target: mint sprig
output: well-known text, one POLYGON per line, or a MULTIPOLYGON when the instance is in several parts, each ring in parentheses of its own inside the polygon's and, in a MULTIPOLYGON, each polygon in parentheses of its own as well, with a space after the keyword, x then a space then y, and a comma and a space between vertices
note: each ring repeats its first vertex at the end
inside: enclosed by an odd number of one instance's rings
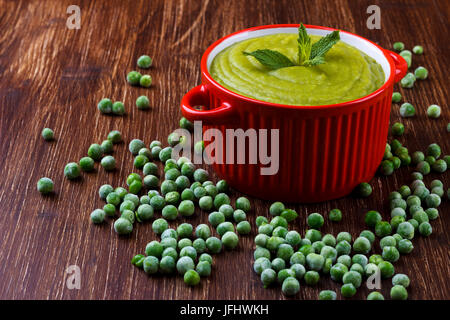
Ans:
POLYGON ((315 43, 311 45, 311 39, 302 23, 301 23, 299 28, 297 41, 298 45, 298 61, 294 62, 280 52, 268 49, 261 49, 251 52, 243 52, 244 55, 253 56, 263 65, 273 70, 281 68, 294 66, 296 65, 308 67, 325 63, 325 55, 340 39, 339 31, 334 31, 323 37, 315 43))

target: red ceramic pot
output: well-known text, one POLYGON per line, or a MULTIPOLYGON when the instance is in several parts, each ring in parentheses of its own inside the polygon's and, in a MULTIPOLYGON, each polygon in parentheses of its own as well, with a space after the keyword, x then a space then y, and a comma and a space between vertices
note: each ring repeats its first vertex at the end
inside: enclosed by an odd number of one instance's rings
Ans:
MULTIPOLYGON (((341 40, 357 48, 373 58, 382 66, 386 77, 385 82, 378 90, 360 99, 332 105, 310 106, 294 106, 265 102, 240 95, 229 90, 217 83, 211 76, 208 69, 215 56, 225 48, 237 42, 247 39, 275 33, 297 33, 298 25, 269 25, 242 30, 227 36, 217 41, 206 50, 201 61, 202 84, 189 91, 183 98, 181 104, 182 113, 189 121, 202 120, 204 132, 210 128, 217 128, 225 135, 225 129, 279 129, 279 171, 274 175, 261 175, 262 164, 213 164, 214 170, 234 188, 244 193, 263 199, 296 202, 318 202, 338 198, 349 194, 359 183, 370 181, 376 172, 384 154, 387 138, 393 85, 404 77, 407 71, 406 61, 395 53, 384 49, 369 40, 348 32, 340 31, 341 40), (202 110, 196 110, 194 106, 203 106, 202 110)), ((335 29, 318 26, 306 25, 309 34, 324 36, 335 29)), ((248 145, 239 151, 235 145, 233 153, 248 152, 248 145)), ((225 145, 224 155, 230 152, 230 146, 225 145)))

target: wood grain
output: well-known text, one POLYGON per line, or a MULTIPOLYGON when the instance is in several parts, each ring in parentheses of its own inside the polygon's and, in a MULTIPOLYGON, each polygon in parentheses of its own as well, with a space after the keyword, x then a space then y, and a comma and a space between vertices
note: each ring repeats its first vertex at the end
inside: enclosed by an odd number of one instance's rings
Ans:
MULTIPOLYGON (((125 143, 115 147, 114 153, 119 169, 109 173, 99 169, 76 182, 70 182, 63 177, 63 168, 68 161, 77 161, 85 155, 90 144, 103 141, 110 130, 119 129, 128 143, 133 138, 166 140, 167 135, 176 128, 180 116, 179 103, 184 93, 200 82, 199 62, 203 51, 215 40, 234 31, 257 25, 300 22, 335 27, 354 32, 389 49, 394 41, 403 41, 409 49, 418 43, 425 47, 425 55, 413 57, 413 68, 423 64, 430 72, 428 81, 419 81, 413 90, 398 89, 416 107, 418 115, 411 119, 400 119, 398 105, 393 105, 391 119, 406 124, 406 134, 400 139, 411 151, 424 150, 431 142, 439 142, 446 154, 450 153, 450 140, 445 128, 450 119, 450 113, 447 105, 449 52, 448 34, 449 8, 448 1, 374 1, 255 1, 76 1, 81 8, 81 30, 68 30, 66 8, 75 1, 16 1, 0 0, 0 174, 0 299, 285 299, 279 287, 265 290, 252 270, 253 236, 243 237, 238 250, 217 256, 212 276, 193 289, 186 287, 180 277, 148 277, 129 263, 131 256, 143 251, 146 243, 155 238, 149 223, 139 225, 129 238, 118 238, 110 221, 99 227, 89 221, 89 212, 103 205, 97 194, 98 187, 106 182, 118 187, 132 170, 132 158, 125 143), (125 74, 135 68, 135 60, 144 52, 154 57, 154 66, 150 71, 155 85, 150 89, 129 87, 126 83, 125 74), (128 115, 122 117, 101 116, 95 106, 102 97, 125 101, 128 115), (366 26, 366 7, 377 3, 381 9, 381 30, 369 30, 366 26), (65 269, 70 265, 79 265, 82 277, 80 290, 67 290, 65 269), (36 190, 36 181, 43 176, 50 176, 56 184, 56 195, 43 198, 36 190), (135 99, 142 94, 149 95, 152 109, 143 113, 134 107, 135 99), (426 117, 426 107, 433 103, 442 105, 443 114, 439 120, 431 120, 426 117), (43 127, 54 128, 57 140, 48 144, 39 136, 43 127)), ((433 234, 428 238, 417 237, 414 241, 415 250, 396 264, 396 270, 409 275, 412 280, 409 292, 411 299, 449 299, 449 200, 440 206, 441 217, 433 223, 433 234)), ((335 207, 343 209, 345 219, 339 224, 325 223, 324 232, 335 233, 348 229, 355 235, 364 229, 363 214, 369 209, 379 209, 387 220, 389 213, 386 198, 390 191, 410 182, 411 169, 403 168, 390 177, 376 177, 372 182, 374 193, 369 199, 346 198, 313 205, 292 205, 301 215, 294 227, 304 233, 306 213, 325 212, 335 207)), ((321 289, 340 287, 325 277, 317 287, 303 287, 296 299, 315 299, 321 289)), ((252 198, 253 216, 268 214, 268 202, 252 198)), ((450 179, 448 171, 443 175, 430 174, 425 182, 440 177, 449 188, 450 179)), ((195 224, 206 221, 206 214, 199 213, 189 221, 195 224)), ((381 291, 387 296, 391 284, 386 280, 381 291)), ((361 289, 355 298, 365 298, 369 290, 361 289)))

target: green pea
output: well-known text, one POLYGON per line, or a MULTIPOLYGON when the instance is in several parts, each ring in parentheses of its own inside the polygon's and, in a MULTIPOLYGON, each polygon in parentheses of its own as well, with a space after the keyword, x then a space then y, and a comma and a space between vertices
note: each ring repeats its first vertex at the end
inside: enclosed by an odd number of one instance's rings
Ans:
POLYGON ((172 149, 171 147, 167 147, 163 149, 159 152, 159 157, 160 161, 164 162, 164 164, 167 160, 172 158, 172 149))
POLYGON ((136 104, 137 108, 142 110, 144 109, 148 109, 150 106, 150 102, 147 96, 139 96, 136 100, 136 104))
POLYGON ((143 55, 138 58, 137 63, 138 67, 146 69, 150 67, 152 64, 152 58, 147 55, 143 55))
POLYGON ((98 192, 101 199, 105 200, 107 196, 109 193, 114 191, 114 189, 111 185, 107 184, 105 184, 100 187, 98 192))
POLYGON ((146 162, 143 168, 143 173, 145 176, 150 175, 157 176, 158 174, 158 168, 156 164, 152 162, 146 162))
POLYGON ((394 246, 384 246, 382 249, 382 258, 386 261, 393 262, 391 263, 398 261, 400 254, 396 247, 394 246))
POLYGON ((158 218, 160 219, 157 219, 153 222, 152 227, 153 232, 154 232, 158 235, 162 234, 167 228, 168 230, 168 222, 164 219, 162 218, 158 218))
POLYGON ((195 207, 193 202, 190 200, 185 200, 181 201, 178 207, 178 211, 180 214, 181 215, 186 217, 187 216, 191 216, 193 215, 195 211, 195 207))
POLYGON ((153 217, 154 211, 152 206, 148 204, 141 204, 137 209, 136 214, 139 219, 143 221, 145 221, 150 219, 153 217))
POLYGON ((401 93, 397 92, 393 92, 392 97, 392 101, 393 103, 397 103, 401 101, 402 97, 401 93))
POLYGON ((400 51, 404 50, 404 43, 402 42, 395 42, 393 45, 393 49, 396 51, 400 52, 400 51))
POLYGON ((419 228, 419 233, 424 236, 428 236, 432 234, 432 228, 429 222, 423 221, 425 222, 420 223, 419 228))
POLYGON ((224 222, 225 222, 225 217, 223 213, 221 212, 215 211, 211 213, 210 213, 208 217, 208 220, 210 224, 214 227, 216 227, 220 224, 224 222))
POLYGON ((238 245, 239 239, 235 232, 230 231, 228 231, 222 236, 221 240, 223 245, 226 249, 233 249, 238 245))
POLYGON ((396 285, 391 288, 390 295, 392 300, 406 300, 408 296, 408 294, 406 288, 400 285, 396 285))
POLYGON ((52 129, 48 128, 44 128, 41 133, 42 136, 44 140, 49 141, 53 140, 54 138, 54 131, 52 129))
POLYGON ((136 254, 131 260, 131 264, 135 265, 136 267, 143 268, 143 262, 145 258, 146 257, 142 254, 136 254))
POLYGON ((241 210, 245 212, 246 212, 250 211, 251 207, 250 201, 247 198, 243 197, 238 197, 236 201, 236 208, 241 210))
POLYGON ((123 102, 117 101, 112 104, 112 113, 116 115, 121 115, 125 114, 125 108, 123 102))
POLYGON ((108 155, 108 156, 103 157, 101 161, 101 165, 105 170, 109 171, 114 170, 116 166, 116 162, 113 156, 108 155))
POLYGON ((322 268, 325 261, 325 258, 322 256, 318 254, 314 253, 309 253, 306 257, 306 262, 310 270, 320 271, 322 268))
POLYGON ((255 220, 256 226, 258 227, 264 224, 265 224, 269 223, 268 219, 266 217, 262 216, 258 216, 255 220))
POLYGON ((352 240, 352 237, 350 233, 346 232, 340 232, 336 237, 336 241, 339 242, 345 240, 349 242, 350 244, 352 240))
POLYGON ((225 204, 229 205, 231 202, 230 198, 224 193, 218 193, 214 199, 214 207, 220 211, 220 207, 225 204))
POLYGON ((380 213, 372 210, 367 212, 365 218, 365 222, 367 226, 371 227, 375 227, 375 226, 377 223, 382 221, 382 218, 380 213))
POLYGON ((140 86, 143 87, 147 88, 151 86, 152 82, 152 77, 149 75, 142 75, 139 81, 140 86))
POLYGON ((129 84, 134 85, 134 86, 139 85, 139 82, 142 75, 138 72, 136 71, 132 71, 127 74, 127 80, 129 84))
POLYGON ((320 276, 318 272, 310 270, 311 271, 306 272, 304 276, 304 279, 306 284, 311 286, 316 285, 319 281, 320 280, 320 276))
POLYGON ((236 227, 236 231, 241 235, 246 235, 250 233, 251 231, 251 226, 249 222, 247 221, 242 221, 238 223, 236 227))
POLYGON ((425 210, 425 213, 429 216, 427 217, 431 220, 434 220, 438 218, 439 216, 439 211, 435 208, 429 208, 425 210))
POLYGON ((440 157, 441 153, 441 149, 439 145, 435 143, 432 143, 434 144, 430 144, 427 148, 426 153, 427 156, 431 156, 437 159, 438 158, 440 157))
POLYGON ((343 283, 346 284, 352 284, 355 288, 359 288, 361 286, 362 278, 360 273, 355 271, 349 271, 345 273, 342 279, 343 283))
POLYGON ((427 113, 428 117, 436 119, 440 117, 441 111, 441 110, 440 106, 433 104, 434 105, 430 105, 427 109, 427 113))
POLYGON ((124 235, 129 234, 131 233, 133 229, 133 225, 128 219, 124 218, 121 217, 114 222, 114 230, 120 235, 124 235))
POLYGON ((191 246, 184 246, 180 251, 180 257, 188 256, 189 257, 194 261, 195 261, 197 257, 197 253, 195 249, 191 246))
POLYGON ((342 240, 336 244, 336 250, 338 255, 346 255, 350 254, 352 248, 349 242, 345 240, 342 240))
POLYGON ((219 193, 227 193, 229 189, 228 183, 224 180, 219 180, 216 185, 217 189, 219 193))
POLYGON ((363 182, 364 183, 360 183, 355 189, 356 194, 361 197, 365 197, 363 198, 370 196, 372 192, 372 188, 370 185, 370 184, 363 182))
POLYGON ((268 268, 266 269, 265 269, 261 272, 261 276, 260 277, 264 287, 265 288, 269 287, 270 285, 274 283, 277 277, 276 271, 272 269, 268 268))
POLYGON ((101 209, 95 209, 91 214, 91 221, 96 224, 101 223, 104 221, 105 221, 105 211, 104 211, 101 209))
POLYGON ((168 193, 170 192, 177 191, 177 186, 175 182, 171 180, 165 180, 161 185, 161 192, 164 196, 168 193))
POLYGON ((122 137, 120 132, 118 130, 114 130, 108 133, 107 139, 111 141, 114 144, 116 144, 122 141, 122 137))
MULTIPOLYGON (((221 240, 215 237, 210 237, 206 240, 206 244, 208 251, 214 254, 220 253, 220 252, 222 248, 222 244, 221 240)), ((270 264, 270 261, 269 262, 270 264)))
POLYGON ((102 113, 107 114, 112 112, 112 104, 111 100, 107 98, 103 98, 98 104, 97 106, 99 111, 102 113))
POLYGON ((394 171, 394 166, 392 162, 392 161, 387 160, 383 160, 380 165, 379 169, 382 174, 385 175, 391 175, 394 171))
POLYGON ((200 277, 208 277, 211 273, 211 264, 207 261, 201 261, 197 264, 196 269, 196 270, 200 277))
POLYGON ((324 222, 324 218, 318 213, 313 213, 309 215, 308 214, 307 222, 308 226, 315 229, 319 229, 323 226, 324 222))
POLYGON ((106 200, 108 204, 114 204, 112 205, 117 206, 119 205, 121 201, 120 197, 117 193, 113 192, 111 192, 107 195, 106 200))
POLYGON ((107 216, 112 217, 114 217, 116 212, 116 208, 113 204, 109 203, 104 205, 103 210, 107 216))
POLYGON ((382 278, 389 278, 393 276, 395 272, 394 266, 390 262, 386 261, 383 261, 378 264, 378 266, 382 278))
POLYGON ((280 283, 284 283, 285 280, 290 277, 296 277, 296 274, 294 270, 293 269, 289 269, 285 268, 286 269, 279 270, 277 276, 277 281, 280 283))
POLYGON ((208 196, 204 196, 199 199, 199 207, 203 210, 208 210, 212 209, 213 205, 213 201, 212 197, 208 196))
POLYGON ((358 253, 362 253, 366 254, 370 251, 371 247, 371 243, 370 242, 367 238, 363 237, 358 237, 355 241, 353 245, 353 250, 358 253))
POLYGON ((419 67, 415 69, 414 74, 416 78, 416 79, 425 80, 428 76, 428 70, 425 68, 421 66, 419 66, 419 67))
MULTIPOLYGON (((409 72, 409 73, 405 75, 405 77, 401 79, 400 84, 403 88, 411 88, 413 87, 416 80, 416 79, 413 73, 409 72)), ((411 64, 411 57, 404 57, 408 64, 408 68, 411 64)))
POLYGON ((415 114, 415 109, 413 105, 410 103, 406 102, 402 104, 400 108, 400 115, 405 118, 409 117, 413 117, 415 114))
POLYGON ((182 117, 179 122, 179 124, 180 128, 185 129, 189 131, 193 131, 194 126, 192 122, 191 122, 187 119, 184 117, 182 117))
POLYGON ((378 265, 382 260, 383 262, 383 259, 381 255, 377 254, 374 254, 369 257, 369 263, 376 265, 378 265))
POLYGON ((92 158, 92 159, 96 161, 100 160, 103 155, 103 151, 102 147, 98 144, 91 144, 88 150, 88 156, 92 158))
POLYGON ((37 189, 40 193, 44 195, 52 193, 54 189, 54 185, 53 181, 49 178, 45 177, 41 178, 40 178, 37 183, 37 189))
POLYGON ((419 45, 417 45, 413 47, 412 52, 415 54, 419 55, 423 54, 423 47, 419 45))
POLYGON ((364 230, 360 233, 359 237, 363 237, 369 240, 370 244, 372 245, 374 243, 375 239, 375 234, 369 230, 364 230))
POLYGON ((371 292, 367 297, 367 300, 384 300, 384 298, 382 294, 376 291, 371 292))
POLYGON ((172 274, 174 271, 176 267, 175 258, 174 258, 171 256, 163 256, 160 261, 159 264, 159 271, 164 274, 172 274))
POLYGON ((376 223, 375 228, 375 234, 379 237, 383 237, 391 234, 392 230, 392 228, 389 222, 384 221, 380 221, 376 223))
POLYGON ((292 277, 288 277, 283 281, 282 286, 282 291, 284 295, 288 296, 292 296, 296 294, 300 291, 300 286, 299 282, 296 278, 292 277))
POLYGON ((76 163, 75 162, 71 162, 66 165, 64 169, 64 176, 70 180, 75 179, 79 177, 81 173, 80 170, 80 166, 76 163))
POLYGON ((436 162, 432 164, 431 167, 432 168, 434 172, 443 173, 447 170, 447 163, 446 161, 442 159, 439 159, 435 161, 436 162))
POLYGON ((345 265, 339 262, 331 266, 330 273, 332 280, 339 282, 341 282, 343 278, 344 274, 346 274, 348 271, 348 267, 345 265))
POLYGON ((231 222, 225 221, 227 222, 223 222, 217 226, 216 230, 219 235, 222 236, 227 232, 230 231, 230 232, 234 232, 234 226, 231 222))
POLYGON ((179 274, 183 275, 188 271, 190 270, 194 270, 195 267, 193 259, 188 256, 184 256, 179 258, 176 264, 176 268, 179 274))
POLYGON ((197 238, 200 238, 205 240, 211 236, 211 232, 209 226, 205 224, 200 224, 196 227, 195 234, 197 238))
POLYGON ((402 123, 396 122, 392 127, 391 131, 394 136, 402 136, 404 132, 405 129, 403 124, 402 123))
POLYGON ((281 214, 285 209, 285 207, 283 203, 281 202, 275 202, 271 204, 269 211, 272 216, 277 216, 281 215, 281 214))
POLYGON ((398 285, 400 285, 404 287, 405 288, 409 287, 410 283, 410 280, 408 276, 404 274, 396 274, 392 279, 392 284, 393 286, 398 285))

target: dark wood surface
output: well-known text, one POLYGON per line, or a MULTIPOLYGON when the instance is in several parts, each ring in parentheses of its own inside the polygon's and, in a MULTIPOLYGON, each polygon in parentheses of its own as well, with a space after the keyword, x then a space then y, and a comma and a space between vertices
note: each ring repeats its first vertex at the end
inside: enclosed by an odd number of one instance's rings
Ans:
MULTIPOLYGON (((110 220, 101 226, 94 226, 89 219, 90 211, 104 205, 97 195, 98 187, 106 182, 118 187, 132 170, 132 156, 127 150, 127 143, 133 138, 141 138, 147 143, 154 139, 165 141, 168 134, 178 126, 180 99, 189 89, 200 83, 199 63, 202 53, 213 41, 234 31, 257 25, 301 22, 340 28, 368 38, 389 49, 394 41, 403 41, 409 49, 418 44, 424 45, 424 56, 413 56, 413 67, 424 65, 431 72, 428 81, 418 81, 413 90, 400 90, 406 99, 416 106, 417 116, 408 120, 399 118, 399 105, 393 105, 391 121, 400 121, 406 125, 406 134, 400 139, 411 151, 424 150, 429 143, 439 142, 446 154, 450 153, 450 140, 445 128, 450 119, 450 113, 447 105, 449 52, 448 38, 449 2, 445 0, 398 1, 106 1, 0 1, 0 259, 0 299, 285 299, 279 287, 265 290, 252 270, 253 236, 242 237, 238 250, 216 256, 212 275, 195 288, 186 288, 181 277, 149 277, 128 262, 133 255, 144 251, 146 243, 156 238, 149 223, 139 224, 129 238, 118 238, 110 220), (114 154, 119 169, 109 173, 97 168, 95 173, 84 174, 79 181, 71 182, 62 177, 65 163, 80 160, 91 143, 100 143, 111 129, 121 130, 126 142, 115 147, 114 154), (125 80, 126 73, 136 68, 135 61, 142 54, 150 54, 154 60, 154 67, 149 71, 155 83, 151 89, 130 87, 125 80), (100 115, 95 104, 104 96, 125 102, 127 113, 123 118, 100 115), (81 270, 81 290, 67 290, 65 269, 70 265, 78 265, 81 270), (71 3, 81 6, 81 30, 68 30, 66 9, 71 3), (381 7, 381 30, 368 30, 366 9, 372 3, 381 7), (49 176, 55 181, 56 194, 43 198, 36 190, 36 183, 41 176, 49 176), (148 111, 138 111, 134 105, 135 98, 143 94, 149 95, 152 108, 148 111), (443 113, 439 120, 426 118, 426 107, 433 103, 441 105, 443 113), (54 128, 57 140, 48 144, 39 134, 44 127, 54 128)), ((449 299, 449 249, 450 205, 447 199, 440 207, 441 217, 432 223, 434 233, 428 238, 418 237, 414 239, 415 250, 396 264, 397 272, 406 273, 412 279, 409 293, 410 299, 449 299)), ((325 213, 336 207, 342 209, 345 218, 339 224, 325 223, 324 232, 336 233, 347 230, 356 235, 364 229, 363 216, 368 209, 381 210, 385 219, 389 217, 387 194, 410 181, 411 168, 403 168, 390 177, 375 177, 372 182, 374 193, 369 199, 346 198, 314 205, 292 205, 300 214, 293 227, 304 234, 306 214, 313 212, 325 213)), ((321 289, 338 289, 339 285, 324 277, 316 288, 304 285, 295 299, 315 299, 321 289)), ((268 202, 252 199, 253 210, 250 216, 253 226, 255 215, 268 215, 268 202)), ((443 175, 431 174, 425 180, 442 179, 447 189, 450 185, 449 171, 443 175)), ((207 221, 207 214, 199 212, 189 221, 194 224, 207 221)), ((355 298, 365 298, 369 290, 361 288, 355 298)), ((381 291, 387 296, 391 286, 387 279, 381 291)))

